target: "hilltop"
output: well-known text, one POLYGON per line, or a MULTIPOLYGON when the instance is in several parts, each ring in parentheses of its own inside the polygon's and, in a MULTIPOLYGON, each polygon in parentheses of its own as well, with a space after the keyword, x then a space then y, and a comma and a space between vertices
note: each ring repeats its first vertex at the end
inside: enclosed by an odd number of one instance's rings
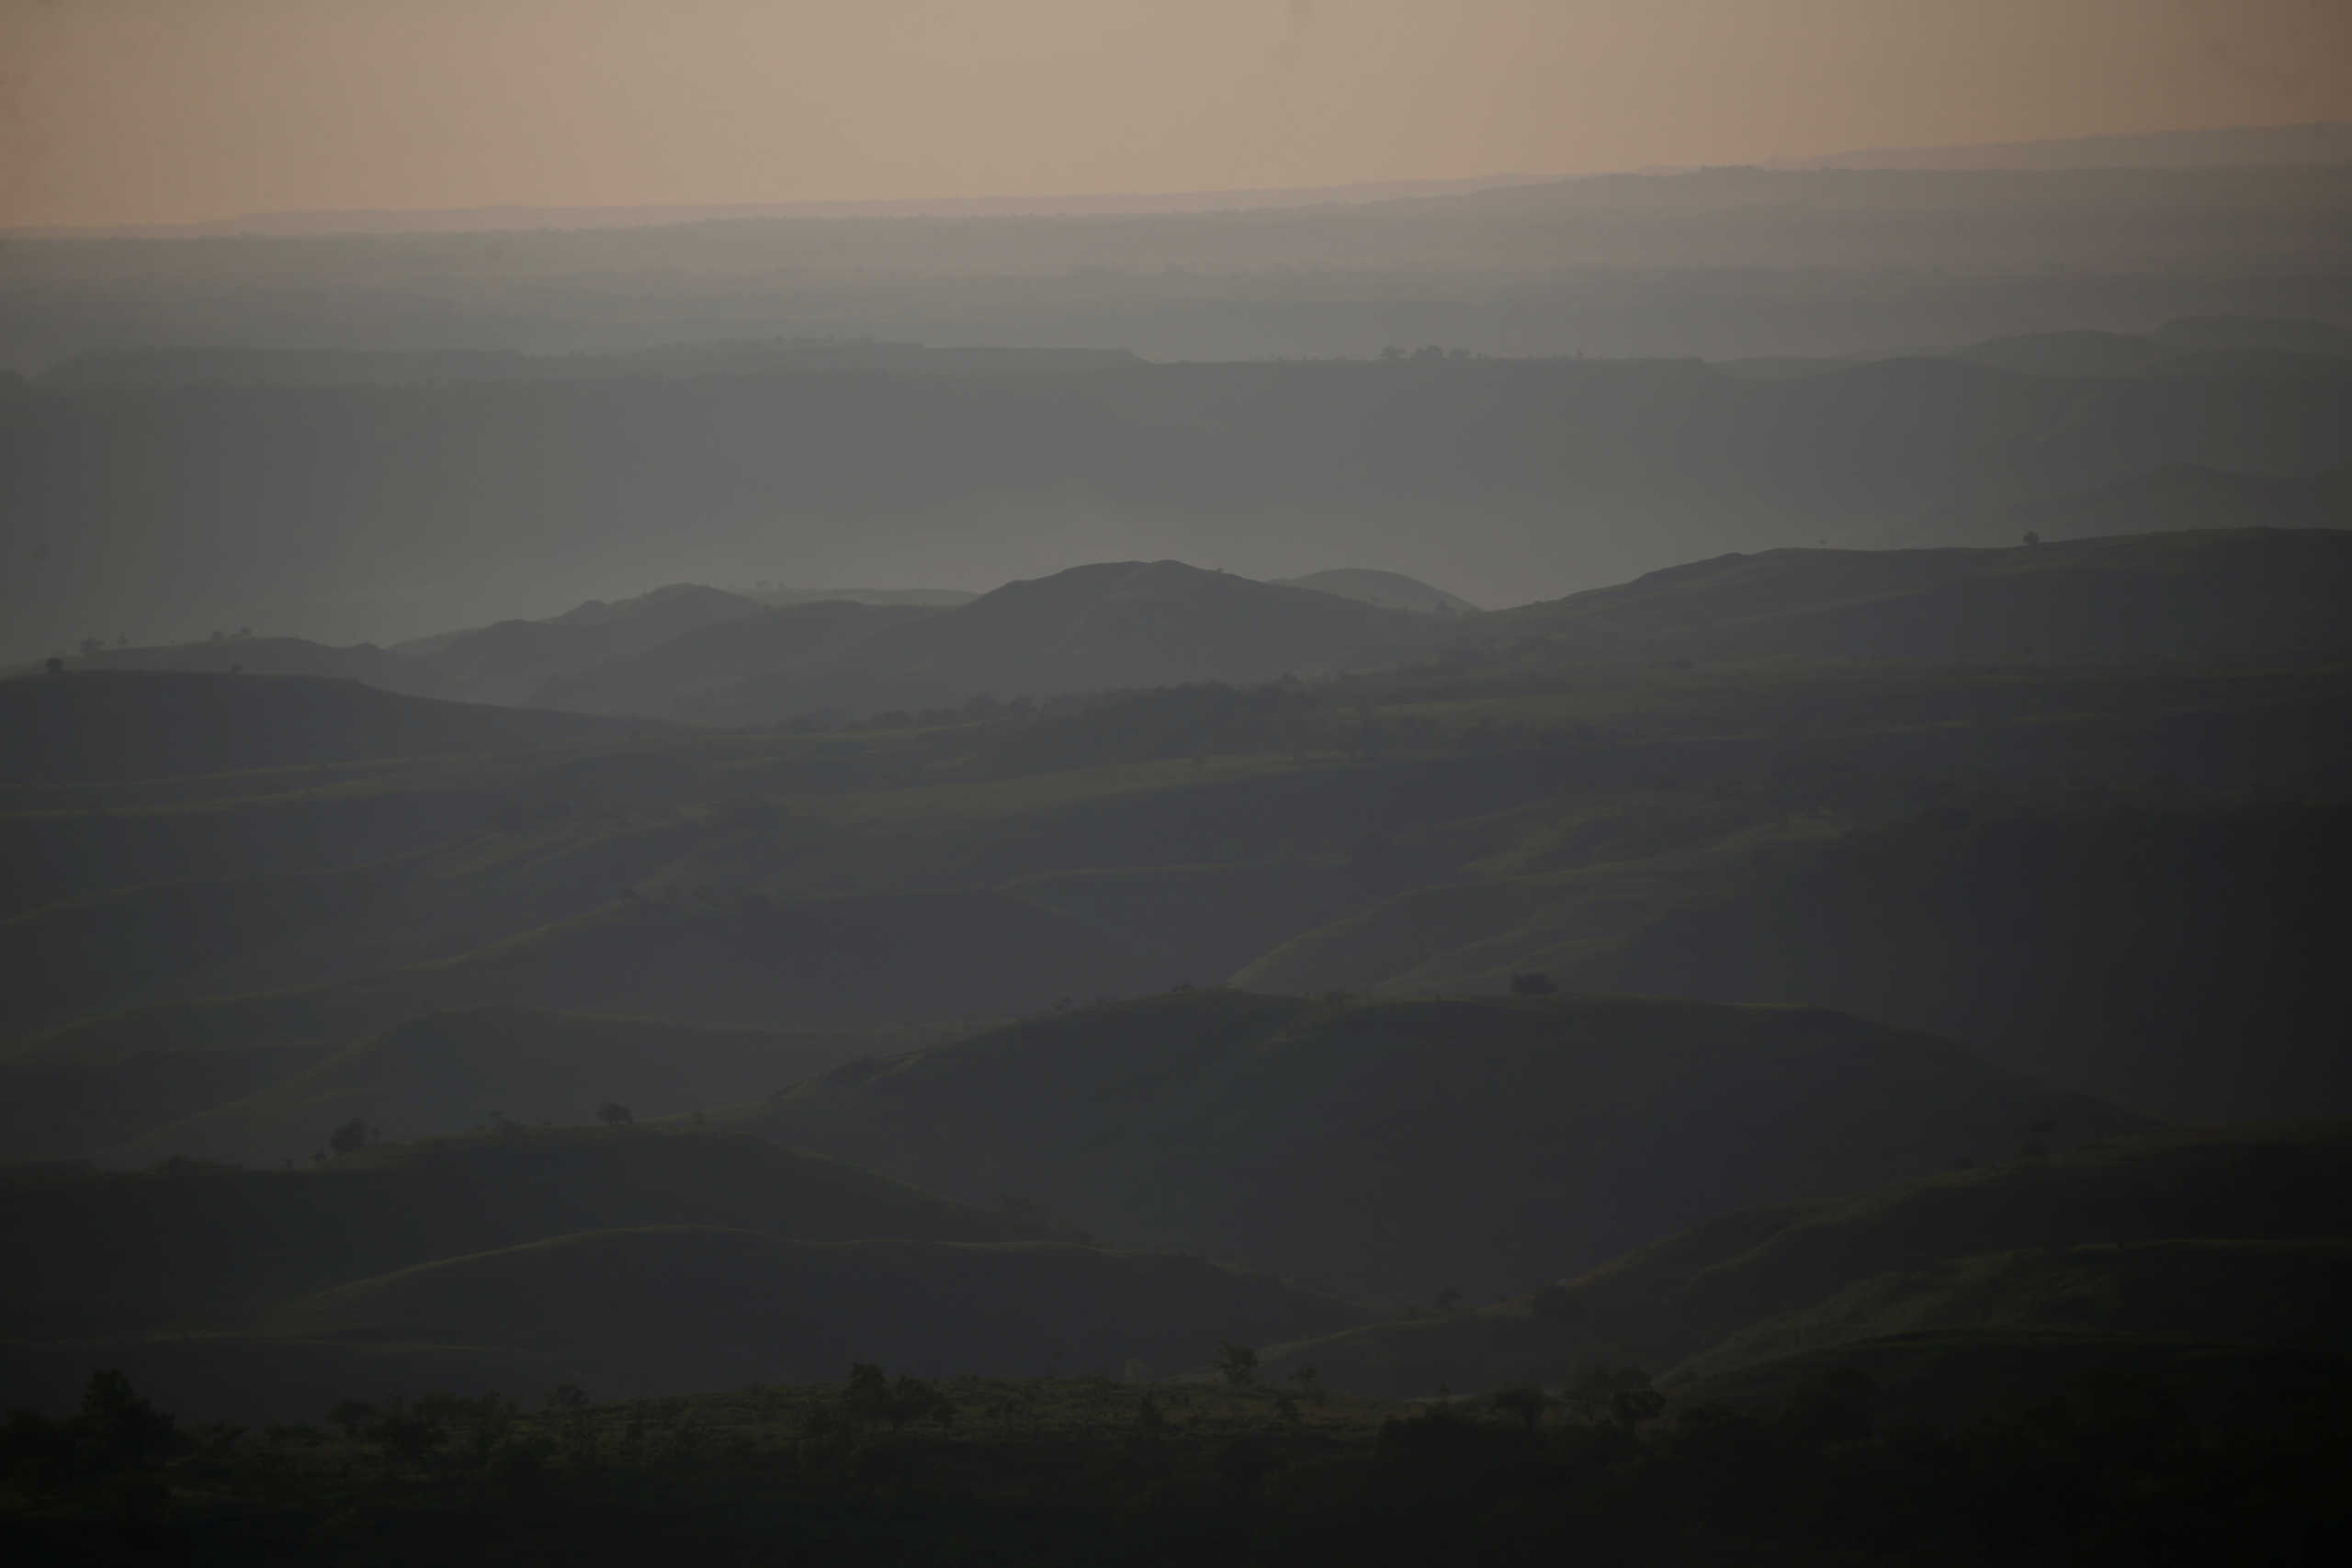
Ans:
POLYGON ((393 646, 390 652, 406 661, 395 675, 412 688, 463 700, 514 705, 526 703, 543 685, 612 661, 630 659, 682 636, 755 614, 761 605, 745 596, 697 584, 673 584, 619 602, 589 601, 560 615, 543 620, 513 620, 393 646))
POLYGON ((1272 580, 1276 585, 1304 588, 1352 599, 1380 607, 1428 614, 1474 614, 1478 608, 1462 598, 1400 573, 1359 568, 1341 568, 1318 571, 1302 576, 1272 580))
POLYGON ((1163 560, 1102 563, 1005 585, 966 604, 885 625, 832 655, 791 669, 747 678, 707 695, 712 714, 747 724, 813 709, 953 706, 979 695, 1042 697, 1074 692, 1207 682, 1252 682, 1392 660, 1428 643, 1423 626, 1412 616, 1306 588, 1281 586, 1163 560))
POLYGON ((1542 639, 1557 657, 1904 660, 1939 663, 2174 660, 2257 665, 2341 660, 2352 648, 2339 608, 2352 593, 2352 532, 2264 528, 2098 537, 1996 549, 1847 550, 1786 549, 1716 558, 1491 617, 1489 636, 1542 639))
POLYGON ((447 700, 513 706, 526 704, 539 687, 608 662, 621 661, 698 629, 757 613, 763 606, 754 599, 695 584, 672 584, 618 602, 590 600, 559 615, 537 620, 519 618, 402 641, 386 649, 368 644, 340 648, 298 637, 238 635, 175 646, 90 648, 67 663, 74 671, 107 669, 329 676, 358 680, 388 691, 447 700))
POLYGON ((1364 1299, 1424 1300, 1449 1287, 1480 1299, 1583 1268, 1740 1201, 1811 1201, 1971 1157, 2001 1157, 2036 1138, 2066 1142, 2133 1125, 2135 1119, 1989 1068, 1943 1043, 1818 1010, 1713 1007, 1623 998, 1354 1001, 1198 991, 1037 1018, 891 1060, 854 1064, 793 1088, 738 1124, 785 1144, 848 1159, 950 1195, 1018 1194, 1114 1242, 1228 1256, 1364 1299))

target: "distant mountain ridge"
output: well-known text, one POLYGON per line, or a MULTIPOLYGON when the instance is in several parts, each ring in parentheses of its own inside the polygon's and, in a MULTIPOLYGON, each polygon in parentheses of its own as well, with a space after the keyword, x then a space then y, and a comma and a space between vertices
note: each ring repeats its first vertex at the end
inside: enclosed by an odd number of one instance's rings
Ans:
POLYGON ((1467 601, 1404 574, 1363 568, 1340 568, 1288 578, 1270 580, 1277 585, 1306 588, 1335 594, 1381 607, 1427 614, 1453 615, 1476 612, 1477 607, 1467 601))
POLYGON ((2352 121, 2320 121, 2296 124, 2132 132, 2009 142, 1867 149, 1805 158, 1772 160, 1764 166, 1781 169, 1966 170, 2257 167, 2352 164, 2352 121))
POLYGON ((2341 613, 2352 593, 2352 531, 2266 527, 2096 537, 2009 547, 1875 551, 1784 549, 1692 562, 1615 586, 1498 614, 1478 625, 1481 635, 1547 638, 1566 655, 1921 660, 1929 662, 2188 660, 2245 663, 2329 661, 2352 653, 2352 626, 2341 613))
POLYGON ((931 615, 893 619, 833 652, 782 670, 752 675, 708 694, 713 722, 756 723, 829 707, 857 712, 957 704, 977 696, 1046 696, 1077 692, 1213 681, 1255 682, 1395 660, 1430 643, 1424 618, 1306 588, 1270 584, 1163 560, 1102 563, 1006 585, 968 603, 931 615))

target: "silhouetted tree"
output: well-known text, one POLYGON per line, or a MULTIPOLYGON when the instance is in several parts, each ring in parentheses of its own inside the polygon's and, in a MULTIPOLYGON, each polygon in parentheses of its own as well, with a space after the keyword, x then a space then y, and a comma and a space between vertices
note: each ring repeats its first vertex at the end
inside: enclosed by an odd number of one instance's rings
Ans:
POLYGON ((633 1124, 633 1114, 628 1107, 615 1101, 606 1101, 598 1108, 597 1116, 606 1126, 617 1128, 633 1124))
POLYGON ((364 1146, 376 1133, 375 1129, 360 1118, 355 1117, 336 1127, 330 1134, 329 1147, 336 1156, 345 1156, 356 1152, 364 1146))
POLYGON ((54 656, 45 659, 44 664, 47 673, 53 676, 62 675, 64 670, 63 659, 54 656))
POLYGON ((1544 1410, 1549 1402, 1540 1388, 1531 1385, 1519 1385, 1498 1390, 1489 1396, 1489 1402, 1498 1412, 1517 1418, 1532 1428, 1540 1424, 1544 1410))
POLYGON ((1588 1422, 1630 1427, 1657 1416, 1664 1408, 1664 1396, 1655 1390, 1648 1373, 1636 1366, 1594 1365, 1571 1382, 1565 1395, 1567 1404, 1588 1422))
POLYGON ((182 1446, 174 1417, 160 1412, 135 1393, 119 1371, 94 1371, 85 1390, 78 1421, 99 1468, 108 1470, 141 1468, 164 1459, 182 1446))
POLYGON ((1216 1370, 1232 1387, 1240 1388, 1251 1386, 1256 1382, 1259 1359, 1254 1348, 1230 1342, 1220 1345, 1216 1359, 1216 1370))

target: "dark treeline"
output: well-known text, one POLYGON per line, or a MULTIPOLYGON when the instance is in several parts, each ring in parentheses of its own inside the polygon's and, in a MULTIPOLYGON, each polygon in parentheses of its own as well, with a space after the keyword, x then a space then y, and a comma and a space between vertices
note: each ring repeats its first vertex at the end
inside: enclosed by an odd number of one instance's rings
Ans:
POLYGON ((342 1562, 634 1562, 657 1550, 711 1562, 1288 1562, 1309 1559, 1412 1565, 1453 1556, 1507 1564, 1594 1554, 1668 1564, 1860 1562, 2082 1564, 2320 1560, 2346 1542, 2339 1470, 2352 1450, 2340 1371, 2275 1394, 2267 1424, 2214 1418, 2162 1384, 2120 1373, 2085 1375, 1954 1431, 1890 1422, 1869 1376, 1826 1371, 1764 1406, 1690 1405, 1665 1420, 1644 1376, 1596 1366, 1555 1400, 1532 1386, 1410 1407, 1329 1397, 1307 1376, 1261 1388, 1236 1357, 1226 1386, 919 1380, 864 1363, 831 1386, 756 1387, 738 1395, 594 1404, 579 1387, 556 1388, 536 1412, 494 1397, 336 1404, 328 1422, 248 1429, 175 1421, 113 1373, 93 1377, 77 1415, 55 1421, 18 1414, 0 1436, 0 1483, 20 1502, 0 1530, 13 1551, 85 1562, 269 1560, 296 1554, 342 1562))

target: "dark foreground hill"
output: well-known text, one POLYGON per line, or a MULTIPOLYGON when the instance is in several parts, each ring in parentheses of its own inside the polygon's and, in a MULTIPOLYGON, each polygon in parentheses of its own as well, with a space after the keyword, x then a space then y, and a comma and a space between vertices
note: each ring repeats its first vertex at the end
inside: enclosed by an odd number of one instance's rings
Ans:
POLYGON ((1221 1342, 1260 1343, 1345 1325, 1358 1315, 1344 1303, 1202 1260, 1041 1243, 956 1244, 917 1240, 806 1241, 745 1230, 670 1227, 589 1233, 435 1263, 338 1287, 270 1311, 262 1326, 287 1338, 512 1348, 592 1365, 608 1386, 628 1380, 668 1389, 724 1387, 756 1381, 817 1382, 865 1359, 930 1374, 1037 1375, 1058 1371, 1116 1373, 1135 1361, 1166 1373, 1205 1368, 1221 1342))
MULTIPOLYGON (((2003 800, 1925 812, 1845 833, 1792 830, 1553 874, 1495 877, 1419 889, 1300 935, 1245 968, 1238 983, 1287 991, 1500 989, 1513 972, 1544 971, 1567 986, 1716 1000, 1819 1004, 1954 1038, 1997 1064, 2159 1116, 2191 1121, 2352 1112, 2352 1068, 2343 1054, 2338 955, 2352 934, 2335 890, 2352 874, 2352 820, 2341 807, 2175 797, 2146 802, 2076 800, 2031 808, 2003 800)), ((2277 734, 2290 749, 2316 760, 2342 723, 2323 707, 2288 717, 2277 734)), ((2177 737, 2179 753, 2245 758, 2251 737, 2225 723, 2177 737)), ((1954 771, 1992 756, 1996 736, 1985 727, 1954 771)), ((2046 721, 2012 733, 2046 747, 2061 731, 2046 721)))
POLYGON ((2352 922, 2335 891, 2352 873, 2352 814, 2335 807, 2171 811, 2086 807, 2039 814, 1944 812, 1870 832, 1758 876, 1732 898, 1671 914, 1627 941, 1601 983, 1716 999, 1820 1001, 1963 1040, 2001 1064, 2167 1118, 2196 1122, 2352 1113, 2352 1066, 2342 1048, 2344 1012, 2339 966, 2352 922))
POLYGON ((1167 958, 1095 923, 1002 893, 985 889, 789 901, 752 898, 697 908, 635 897, 442 961, 413 964, 315 987, 153 1002, 28 1037, 17 1060, 51 1067, 119 1063, 141 1053, 291 1045, 344 1048, 428 1014, 483 1007, 589 1012, 754 1030, 824 1031, 1000 1017, 1051 1004, 1080 976, 1110 992, 1160 991, 1182 977, 1167 958))
POLYGON ((381 758, 606 743, 650 732, 641 721, 508 710, 397 694, 352 681, 289 676, 77 671, 0 681, 0 778, 10 784, 55 784, 208 773, 381 758))
POLYGON ((2155 660, 2255 665, 2343 660, 2352 645, 2341 607, 2352 594, 2352 531, 2242 529, 2098 537, 2004 548, 1866 551, 1785 549, 1703 560, 1495 617, 1485 635, 1539 638, 1561 657, 1894 660, 1939 663, 2155 660))
POLYGON ((739 1135, 604 1128, 531 1133, 515 1126, 503 1133, 368 1150, 321 1168, 266 1171, 177 1165, 131 1176, 65 1168, 18 1168, 0 1188, 0 1234, 17 1256, 41 1258, 40 1269, 4 1298, 7 1337, 50 1338, 112 1330, 233 1327, 252 1312, 351 1280, 582 1231, 679 1224, 750 1228, 813 1241, 884 1237, 986 1242, 1038 1234, 994 1214, 935 1198, 885 1179, 739 1135))
POLYGON ((1599 1359, 1634 1361, 1692 1385, 1779 1359, 1908 1335, 2072 1336, 2076 1341, 2151 1338, 2346 1352, 2340 1309, 2352 1224, 2352 1131, 2326 1125, 2214 1134, 2152 1134, 1977 1170, 1951 1171, 1827 1206, 1733 1211, 1517 1303, 1370 1327, 1288 1352, 1272 1365, 1316 1364, 1336 1385, 1368 1392, 1425 1393, 1442 1384, 1468 1390, 1562 1375, 1562 1369, 1599 1359))
MULTIPOLYGON (((74 1152, 93 1154, 109 1164, 142 1167, 171 1156, 268 1165, 322 1143, 331 1130, 357 1118, 384 1138, 414 1139, 483 1126, 495 1116, 530 1123, 588 1124, 606 1104, 619 1104, 641 1122, 759 1099, 814 1074, 897 1043, 897 1035, 707 1027, 627 1017, 577 1015, 488 1006, 422 1016, 341 1051, 321 1050, 300 1070, 217 1102, 186 1092, 176 1114, 158 1117, 111 1139, 84 1139, 74 1152)), ((168 1080, 167 1063, 184 1076, 217 1055, 241 1060, 258 1048, 157 1054, 116 1067, 116 1077, 141 1066, 168 1080)), ((0 1081, 35 1079, 36 1069, 18 1068, 0 1081)))
POLYGON ((991 1031, 954 1045, 839 1069, 781 1096, 748 1124, 776 1140, 865 1165, 944 1193, 984 1201, 1013 1193, 1117 1244, 1223 1255, 1366 1298, 1425 1299, 1449 1287, 1480 1297, 1532 1287, 1742 1202, 1815 1201, 1945 1167, 1959 1157, 2004 1158, 2035 1139, 2064 1143, 2132 1125, 2132 1118, 1995 1070, 1941 1042, 1817 1010, 1712 1007, 1613 998, 1356 1002, 1208 992, 1091 1008, 991 1031))

